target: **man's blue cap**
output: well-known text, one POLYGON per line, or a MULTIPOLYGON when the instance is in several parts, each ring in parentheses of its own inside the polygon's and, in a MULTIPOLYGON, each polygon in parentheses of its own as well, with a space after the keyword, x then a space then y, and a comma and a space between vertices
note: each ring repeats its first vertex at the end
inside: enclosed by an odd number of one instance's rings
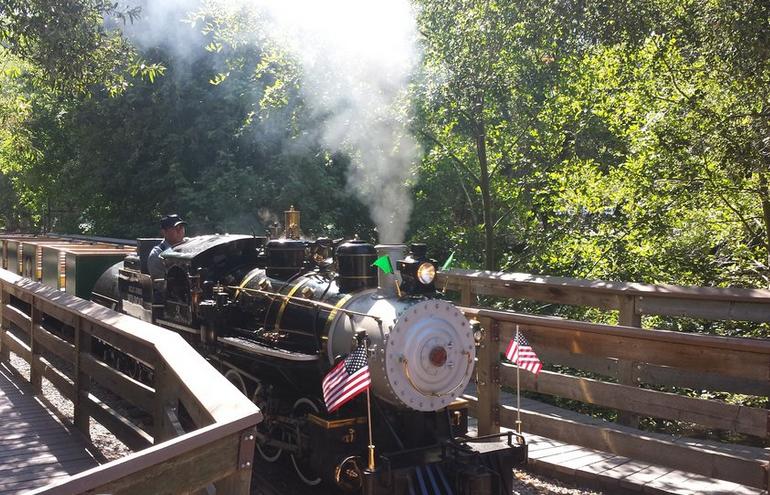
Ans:
POLYGON ((162 217, 160 223, 161 229, 166 229, 178 226, 179 225, 186 225, 187 223, 177 214, 170 214, 162 217))

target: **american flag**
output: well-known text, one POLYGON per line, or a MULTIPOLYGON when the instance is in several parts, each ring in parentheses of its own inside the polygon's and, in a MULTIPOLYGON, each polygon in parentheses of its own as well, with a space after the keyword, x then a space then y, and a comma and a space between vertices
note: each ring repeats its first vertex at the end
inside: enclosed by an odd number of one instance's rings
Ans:
POLYGON ((367 352, 366 345, 359 345, 342 361, 335 366, 323 379, 322 386, 325 404, 329 413, 333 412, 368 388, 371 382, 367 359, 367 352))
POLYGON ((517 327, 517 331, 514 337, 510 342, 505 353, 505 358, 514 363, 521 368, 536 374, 540 372, 542 368, 542 364, 534 351, 524 337, 522 333, 519 332, 517 327))

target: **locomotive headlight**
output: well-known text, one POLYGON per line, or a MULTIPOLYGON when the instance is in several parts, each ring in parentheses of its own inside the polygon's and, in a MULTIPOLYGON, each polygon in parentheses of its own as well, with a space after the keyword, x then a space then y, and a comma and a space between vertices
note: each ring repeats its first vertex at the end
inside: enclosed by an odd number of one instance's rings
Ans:
POLYGON ((420 282, 426 285, 432 284, 436 274, 436 269, 434 264, 426 262, 419 265, 417 272, 417 277, 420 282))

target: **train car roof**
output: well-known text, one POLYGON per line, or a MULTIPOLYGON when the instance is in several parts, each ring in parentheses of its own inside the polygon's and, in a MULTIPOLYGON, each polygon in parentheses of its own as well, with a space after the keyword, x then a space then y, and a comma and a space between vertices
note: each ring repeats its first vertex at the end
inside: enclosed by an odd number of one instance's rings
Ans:
POLYGON ((257 242, 255 237, 247 235, 217 234, 208 235, 193 237, 174 247, 173 250, 166 250, 163 255, 164 259, 190 260, 205 254, 222 246, 235 243, 240 244, 252 242, 255 250, 257 242))

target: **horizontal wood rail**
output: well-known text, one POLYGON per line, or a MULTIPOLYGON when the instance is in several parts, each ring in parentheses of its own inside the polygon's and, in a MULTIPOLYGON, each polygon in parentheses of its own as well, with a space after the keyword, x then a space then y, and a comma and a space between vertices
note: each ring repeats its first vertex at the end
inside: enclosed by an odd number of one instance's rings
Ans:
POLYGON ((519 372, 520 389, 620 411, 619 424, 599 420, 578 423, 566 417, 525 411, 521 418, 526 432, 767 490, 768 450, 739 444, 719 444, 645 432, 632 428, 640 416, 692 423, 702 430, 724 430, 770 441, 770 411, 765 407, 752 407, 675 393, 673 387, 770 397, 770 341, 639 328, 642 314, 750 321, 770 321, 770 290, 682 287, 592 281, 514 273, 510 274, 460 270, 439 273, 437 285, 458 291, 467 318, 479 321, 483 335, 478 352, 476 395, 472 409, 478 419, 480 433, 496 433, 501 426, 515 427, 516 408, 501 402, 501 386, 516 389, 516 367, 502 362, 500 357, 518 327, 544 363, 553 366, 536 375, 523 371, 519 372), (615 326, 471 307, 476 303, 475 294, 619 310, 621 325, 615 326), (574 370, 591 372, 592 379, 578 374, 574 370))
POLYGON ((686 287, 663 284, 654 285, 625 282, 612 282, 537 275, 524 273, 509 273, 459 269, 438 273, 436 283, 438 287, 460 292, 461 305, 472 307, 474 296, 479 295, 581 306, 621 311, 621 323, 633 326, 641 326, 633 323, 643 315, 681 316, 716 320, 732 320, 765 322, 770 320, 770 290, 756 289, 700 287, 686 287))
POLYGON ((5 270, 0 270, 0 359, 10 366, 10 351, 30 363, 30 381, 37 393, 42 393, 42 378, 49 380, 61 394, 74 403, 74 425, 88 438, 91 418, 100 423, 136 452, 126 457, 76 475, 63 482, 40 489, 33 493, 65 495, 86 493, 149 494, 195 492, 213 484, 218 493, 244 495, 249 494, 256 425, 262 418, 260 411, 177 334, 17 276, 5 270), (153 379, 150 386, 101 360, 97 348, 104 350, 106 344, 125 361, 149 371, 153 379), (112 407, 110 398, 98 396, 104 389, 146 413, 150 424, 138 424, 112 407))

